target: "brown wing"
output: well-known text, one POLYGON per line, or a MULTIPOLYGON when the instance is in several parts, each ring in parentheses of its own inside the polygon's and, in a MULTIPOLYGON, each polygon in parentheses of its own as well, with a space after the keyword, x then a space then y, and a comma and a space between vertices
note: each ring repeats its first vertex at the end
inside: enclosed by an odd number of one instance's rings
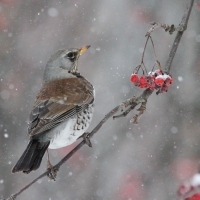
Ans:
POLYGON ((30 120, 28 128, 28 132, 30 136, 36 135, 52 128, 56 126, 70 117, 75 115, 85 109, 90 104, 94 101, 93 87, 86 79, 82 78, 71 78, 58 80, 44 84, 37 97, 32 111, 30 115, 30 120))

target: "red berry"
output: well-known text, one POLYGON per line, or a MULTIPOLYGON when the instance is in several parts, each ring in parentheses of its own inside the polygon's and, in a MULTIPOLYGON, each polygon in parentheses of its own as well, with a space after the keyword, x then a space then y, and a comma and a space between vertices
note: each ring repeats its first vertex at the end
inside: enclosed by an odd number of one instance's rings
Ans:
POLYGON ((144 88, 145 86, 140 84, 139 86, 140 88, 144 88))
POLYGON ((139 79, 137 74, 132 74, 130 80, 132 81, 130 82, 136 83, 139 79))
POLYGON ((155 81, 154 83, 155 76, 151 75, 148 75, 146 78, 147 83, 148 81, 148 88, 153 87, 155 87, 155 81))
POLYGON ((146 76, 141 76, 140 79, 140 84, 146 84, 147 83, 146 78, 146 76))
POLYGON ((192 196, 185 199, 186 200, 200 200, 200 193, 197 193, 192 196))
POLYGON ((149 87, 149 83, 147 81, 147 77, 145 76, 141 76, 140 79, 140 86, 141 88, 145 88, 149 87))
POLYGON ((155 80, 155 84, 159 86, 162 86, 164 83, 164 79, 162 78, 156 78, 155 80))
POLYGON ((190 190, 190 186, 186 184, 187 185, 183 184, 181 185, 180 185, 178 190, 177 193, 179 196, 187 195, 185 194, 188 193, 190 190))
POLYGON ((160 93, 167 92, 168 90, 168 86, 164 85, 163 84, 160 88, 160 93))
POLYGON ((173 79, 170 77, 168 77, 165 81, 166 85, 169 86, 173 83, 173 79))

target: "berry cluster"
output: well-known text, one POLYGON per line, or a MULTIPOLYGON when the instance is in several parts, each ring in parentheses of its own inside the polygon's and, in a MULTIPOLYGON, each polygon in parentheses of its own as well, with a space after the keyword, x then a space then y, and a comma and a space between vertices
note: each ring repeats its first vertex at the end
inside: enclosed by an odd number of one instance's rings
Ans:
POLYGON ((158 90, 158 94, 159 93, 167 92, 168 91, 168 87, 172 84, 173 80, 171 76, 167 74, 162 72, 162 71, 158 69, 153 72, 149 72, 147 76, 143 75, 140 78, 136 73, 131 75, 131 79, 130 77, 131 82, 133 82, 135 86, 142 88, 148 88, 152 90, 158 90))
POLYGON ((200 174, 198 173, 194 175, 190 180, 186 182, 181 185, 180 186, 178 190, 178 195, 182 197, 186 196, 188 197, 183 199, 186 200, 200 200, 200 194, 199 190, 200 186, 200 174))

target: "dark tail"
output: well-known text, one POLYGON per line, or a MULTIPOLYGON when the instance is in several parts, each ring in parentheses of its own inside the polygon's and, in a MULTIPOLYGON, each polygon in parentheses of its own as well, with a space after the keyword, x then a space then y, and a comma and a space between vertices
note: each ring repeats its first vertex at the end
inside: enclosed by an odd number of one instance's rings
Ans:
POLYGON ((34 139, 30 141, 26 149, 14 167, 13 166, 12 173, 16 173, 17 172, 22 171, 25 173, 29 173, 34 170, 38 169, 40 165, 45 152, 48 147, 50 143, 51 142, 41 143, 37 140, 34 140, 34 139))

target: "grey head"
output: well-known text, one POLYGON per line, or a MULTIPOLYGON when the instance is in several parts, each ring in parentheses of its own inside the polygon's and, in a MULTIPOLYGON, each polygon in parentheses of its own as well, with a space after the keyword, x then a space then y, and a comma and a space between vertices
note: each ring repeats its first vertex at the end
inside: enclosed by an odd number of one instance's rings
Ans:
POLYGON ((52 81, 57 79, 68 78, 72 78, 77 76, 78 72, 78 62, 79 56, 87 50, 90 46, 88 45, 89 46, 85 46, 79 49, 77 48, 75 48, 60 50, 53 54, 48 61, 44 72, 44 82, 47 82, 52 81))

